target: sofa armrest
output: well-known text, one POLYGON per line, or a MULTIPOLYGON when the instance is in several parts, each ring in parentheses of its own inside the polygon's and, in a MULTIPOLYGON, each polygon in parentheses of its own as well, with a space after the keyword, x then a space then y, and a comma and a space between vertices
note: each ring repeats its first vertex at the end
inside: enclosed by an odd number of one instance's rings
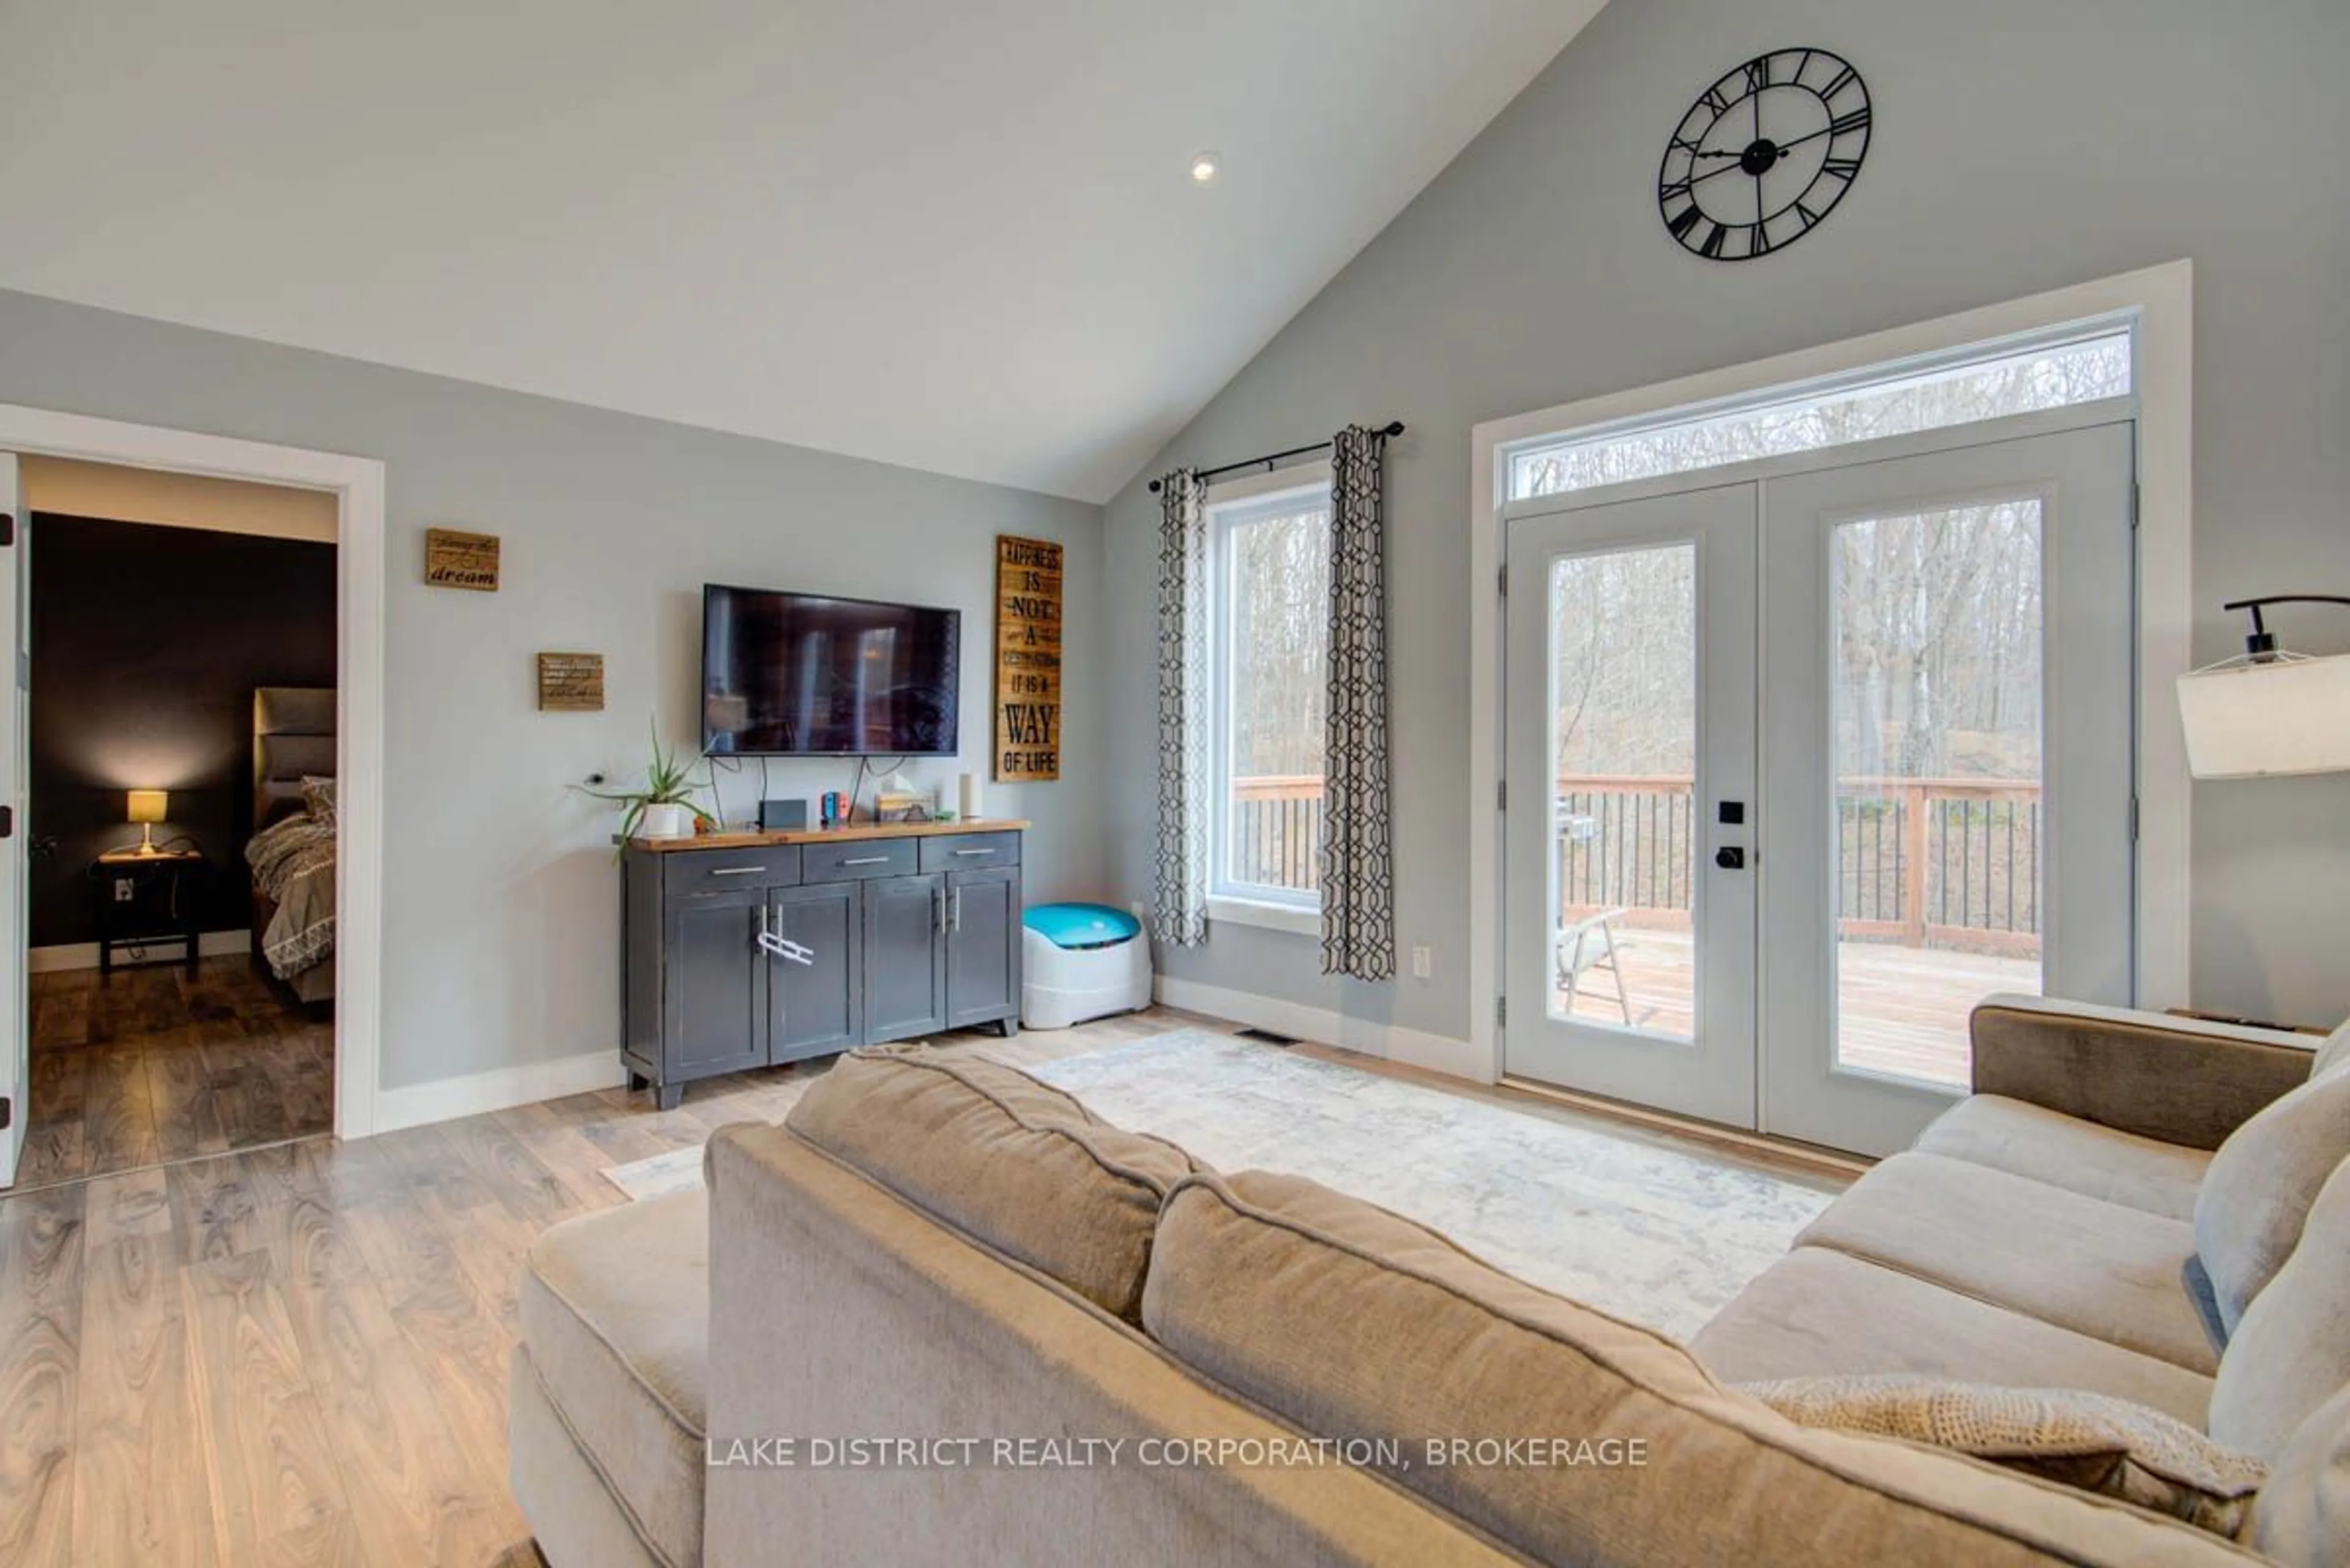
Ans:
POLYGON ((2131 1133, 2195 1148, 2213 1149, 2254 1113, 2309 1078, 2315 1039, 2282 1031, 2022 995, 1998 995, 1986 999, 1971 1014, 1974 1091, 2015 1098, 2131 1133))

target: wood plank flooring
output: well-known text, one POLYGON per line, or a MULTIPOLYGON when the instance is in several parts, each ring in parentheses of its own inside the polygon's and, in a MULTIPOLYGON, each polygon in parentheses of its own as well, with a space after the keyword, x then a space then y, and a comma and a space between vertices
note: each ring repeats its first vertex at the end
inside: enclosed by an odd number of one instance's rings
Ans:
POLYGON ((96 971, 51 971, 30 976, 31 1065, 27 1130, 16 1186, 27 1189, 320 1134, 332 1127, 334 1034, 331 1022, 317 1022, 263 981, 245 957, 203 959, 192 973, 180 964, 122 968, 102 981, 96 971))
MULTIPOLYGON (((601 1174, 608 1166, 702 1142, 728 1122, 779 1119, 827 1062, 694 1085, 677 1111, 658 1112, 648 1095, 608 1090, 343 1144, 326 1137, 114 1174, 0 1198, 0 1568, 121 1565, 539 1568, 540 1561, 506 1487, 505 1392, 522 1253, 556 1220, 627 1200, 601 1174)), ((1163 1009, 1067 1031, 946 1037, 941 1044, 1037 1062, 1184 1027, 1229 1027, 1163 1009)), ((1297 1049, 1591 1126, 1596 1118, 1342 1053, 1297 1049)), ((1678 1143, 1609 1123, 1617 1134, 1678 1143)))

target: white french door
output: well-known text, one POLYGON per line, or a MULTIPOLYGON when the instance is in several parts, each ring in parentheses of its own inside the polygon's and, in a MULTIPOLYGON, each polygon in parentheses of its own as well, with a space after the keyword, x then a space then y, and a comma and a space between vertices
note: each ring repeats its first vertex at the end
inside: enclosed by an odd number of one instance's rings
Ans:
POLYGON ((1508 1072, 1731 1125, 1752 1127, 1756 1114, 1755 890, 1744 861, 1749 828, 1720 818, 1742 815, 1755 786, 1757 490, 1747 483, 1579 509, 1511 524, 1506 662, 1511 682, 1506 722, 1506 1064, 1508 1072))
POLYGON ((1504 1067, 1512 1075, 1857 1153, 1889 1153, 1965 1090, 1971 1072, 1966 1015, 1985 994, 2021 990, 2124 1004, 2133 998, 2134 426, 2074 410, 1781 459, 1723 473, 1515 504, 1508 516, 1504 1067))
POLYGON ((26 849, 28 835, 25 814, 28 766, 26 671, 28 530, 17 457, 0 452, 0 514, 8 544, 0 552, 0 654, 8 668, 0 673, 0 1099, 8 1113, 0 1134, 0 1189, 15 1185, 30 1114, 29 1026, 26 974, 28 929, 26 849))

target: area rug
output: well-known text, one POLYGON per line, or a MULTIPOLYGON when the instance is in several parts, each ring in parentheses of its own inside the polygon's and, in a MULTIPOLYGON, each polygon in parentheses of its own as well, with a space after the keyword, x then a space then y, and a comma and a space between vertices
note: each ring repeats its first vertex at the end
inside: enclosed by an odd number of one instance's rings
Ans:
MULTIPOLYGON (((1833 1198, 1833 1183, 1806 1184, 1750 1166, 1684 1152, 1642 1137, 1490 1102, 1224 1035, 1186 1030, 1023 1068, 1068 1091, 1109 1122, 1168 1138, 1220 1170, 1264 1168, 1301 1174, 1426 1223, 1505 1271, 1613 1314, 1686 1339, 1776 1258, 1833 1198)), ((607 1173, 635 1198, 699 1184, 702 1151, 688 1147, 607 1173)))

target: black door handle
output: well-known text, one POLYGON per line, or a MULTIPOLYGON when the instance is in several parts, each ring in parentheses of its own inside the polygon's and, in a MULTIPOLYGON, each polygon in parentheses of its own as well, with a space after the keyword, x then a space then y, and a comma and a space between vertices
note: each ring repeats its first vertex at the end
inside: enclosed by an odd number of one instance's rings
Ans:
POLYGON ((1716 867, 1727 870, 1743 869, 1746 863, 1744 847, 1731 846, 1719 848, 1714 857, 1716 867))

